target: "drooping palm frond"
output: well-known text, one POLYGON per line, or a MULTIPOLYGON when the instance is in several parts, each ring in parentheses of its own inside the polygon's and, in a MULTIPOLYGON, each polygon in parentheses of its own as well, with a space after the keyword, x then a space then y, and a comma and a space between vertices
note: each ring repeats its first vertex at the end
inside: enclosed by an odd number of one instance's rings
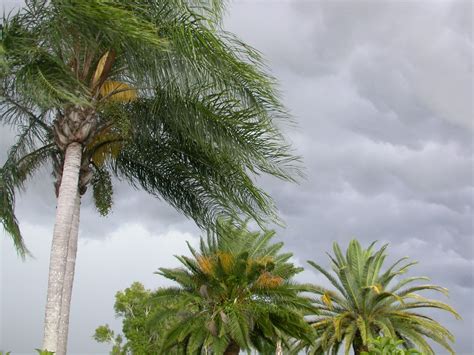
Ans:
POLYGON ((157 90, 153 99, 138 99, 124 106, 121 112, 126 114, 131 130, 131 136, 114 162, 114 171, 121 177, 125 177, 135 185, 140 186, 150 193, 161 196, 173 205, 195 220, 201 226, 209 225, 220 214, 230 211, 234 217, 239 213, 249 215, 260 222, 262 215, 275 216, 272 203, 269 197, 255 186, 252 175, 261 172, 269 173, 283 179, 293 180, 293 164, 297 159, 289 153, 288 147, 281 145, 281 135, 268 120, 258 121, 253 109, 242 108, 240 104, 226 94, 205 96, 196 89, 183 93, 175 86, 170 84, 164 88, 157 90))
POLYGON ((159 274, 178 283, 178 288, 160 290, 155 297, 155 301, 161 305, 169 303, 170 312, 155 319, 151 326, 158 327, 164 316, 170 318, 171 325, 164 335, 162 353, 180 344, 190 353, 200 353, 199 349, 207 347, 220 355, 229 345, 234 343, 242 349, 267 349, 275 346, 277 339, 295 338, 310 341, 311 329, 304 320, 304 315, 314 311, 310 299, 302 295, 309 290, 308 285, 296 284, 291 281, 292 277, 301 270, 287 261, 292 254, 280 254, 281 244, 271 244, 270 240, 274 236, 274 232, 253 233, 231 221, 219 220, 217 228, 214 232, 209 232, 206 240, 202 239, 199 251, 190 247, 192 258, 182 256, 178 258, 184 267, 177 269, 160 269, 159 274))
POLYGON ((415 263, 410 262, 403 264, 406 258, 400 259, 385 271, 381 270, 386 256, 387 244, 378 250, 373 250, 374 242, 365 250, 356 240, 352 240, 344 255, 337 242, 333 246, 334 256, 330 256, 334 274, 327 271, 321 266, 311 261, 307 261, 325 276, 335 288, 334 290, 314 285, 312 292, 321 297, 315 301, 315 306, 320 312, 311 322, 317 336, 313 346, 308 349, 309 353, 333 352, 343 346, 347 355, 352 347, 358 353, 367 346, 369 340, 381 336, 403 339, 407 346, 413 344, 424 354, 434 354, 433 349, 425 338, 428 338, 444 347, 449 353, 454 353, 450 342, 454 341, 453 335, 443 326, 429 316, 416 312, 418 308, 423 309, 432 308, 446 311, 460 318, 457 312, 450 306, 442 302, 421 296, 417 292, 430 290, 447 294, 447 289, 435 285, 421 284, 406 288, 408 284, 427 279, 423 277, 412 277, 401 279, 391 287, 392 281, 407 271, 409 267, 415 263))
POLYGON ((25 181, 30 177, 55 154, 55 148, 53 144, 49 143, 44 130, 40 127, 34 119, 30 124, 21 128, 15 144, 9 150, 6 161, 0 169, 0 219, 5 231, 12 239, 16 250, 21 257, 25 257, 29 253, 24 243, 14 211, 15 201, 15 190, 21 190, 24 186, 25 181))

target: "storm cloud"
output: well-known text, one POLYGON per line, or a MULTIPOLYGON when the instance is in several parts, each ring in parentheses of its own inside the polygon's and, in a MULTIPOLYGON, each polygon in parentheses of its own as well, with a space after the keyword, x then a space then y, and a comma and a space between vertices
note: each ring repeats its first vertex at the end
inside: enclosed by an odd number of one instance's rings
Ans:
MULTIPOLYGON (((432 313, 453 331, 457 340, 455 347, 458 354, 474 354, 472 336, 474 312, 473 247, 473 87, 472 66, 473 44, 472 2, 468 1, 268 1, 232 1, 229 7, 224 27, 263 52, 272 73, 281 83, 282 98, 297 122, 297 128, 283 128, 304 161, 307 178, 296 185, 264 177, 260 183, 275 199, 287 228, 277 228, 279 237, 302 266, 309 258, 329 267, 325 252, 331 250, 333 240, 345 245, 355 236, 365 245, 377 239, 380 245, 389 243, 389 262, 404 256, 420 261, 411 274, 430 276, 434 283, 450 288, 449 302, 463 315, 463 322, 441 313, 432 313)), ((96 326, 107 323, 120 330, 120 323, 113 317, 113 295, 136 280, 154 289, 165 281, 152 273, 159 267, 177 265, 172 255, 186 252, 185 240, 195 243, 200 233, 194 225, 162 202, 117 181, 113 214, 104 219, 98 216, 89 196, 82 201, 81 236, 71 322, 70 354, 106 354, 108 349, 94 343, 91 337, 96 326)), ((45 171, 18 199, 17 211, 28 245, 36 258, 21 262, 16 256, 8 239, 1 238, 1 287, 2 303, 0 348, 26 354, 40 344, 50 242, 55 205, 49 172, 45 171)), ((308 268, 299 279, 322 283, 323 278, 308 268)), ((12 134, 3 129, 1 148, 7 147, 12 134)))

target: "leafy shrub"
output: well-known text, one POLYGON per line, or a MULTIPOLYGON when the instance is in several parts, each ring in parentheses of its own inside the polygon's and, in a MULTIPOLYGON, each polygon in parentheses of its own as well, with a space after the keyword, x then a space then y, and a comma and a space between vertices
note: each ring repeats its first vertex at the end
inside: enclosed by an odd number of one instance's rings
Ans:
POLYGON ((419 351, 415 349, 403 349, 402 347, 405 341, 396 339, 389 337, 378 337, 369 341, 369 351, 360 353, 363 355, 422 355, 419 351))

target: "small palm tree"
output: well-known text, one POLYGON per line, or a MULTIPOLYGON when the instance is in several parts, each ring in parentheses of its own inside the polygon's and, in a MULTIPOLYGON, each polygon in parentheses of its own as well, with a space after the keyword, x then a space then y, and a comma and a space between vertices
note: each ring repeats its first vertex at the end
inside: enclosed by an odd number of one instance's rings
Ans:
POLYGON ((167 353, 172 347, 180 347, 188 353, 203 353, 208 349, 217 354, 238 354, 241 349, 248 350, 254 348, 261 352, 288 346, 285 340, 289 337, 310 341, 312 329, 302 317, 309 312, 314 312, 310 299, 300 294, 308 290, 308 286, 295 283, 290 279, 301 270, 288 261, 292 254, 280 253, 283 243, 269 244, 275 232, 253 233, 248 231, 246 227, 235 226, 229 221, 220 220, 216 232, 209 233, 205 243, 202 239, 199 252, 190 247, 193 258, 183 256, 177 257, 185 267, 176 269, 160 269, 159 274, 177 282, 180 286, 158 290, 154 300, 160 304, 171 302, 168 311, 160 313, 153 323, 159 329, 161 322, 168 317, 172 318, 171 326, 163 336, 162 352, 167 353))
POLYGON ((429 279, 422 277, 398 278, 417 262, 410 262, 400 266, 406 258, 400 259, 383 272, 382 268, 386 255, 386 245, 374 252, 374 242, 366 249, 362 248, 358 241, 352 240, 344 256, 338 244, 334 243, 334 257, 330 256, 333 264, 334 276, 324 268, 311 261, 307 261, 326 277, 336 289, 332 290, 323 287, 315 286, 313 292, 321 296, 315 305, 319 312, 310 322, 317 334, 315 342, 310 349, 311 353, 331 352, 335 354, 343 344, 347 355, 352 345, 356 355, 368 350, 369 340, 381 336, 402 340, 407 348, 415 346, 424 354, 435 354, 426 337, 443 346, 450 353, 454 353, 450 343, 454 341, 453 335, 444 327, 431 317, 418 312, 418 309, 434 308, 450 312, 457 318, 461 318, 452 307, 439 301, 426 298, 418 294, 419 291, 431 290, 447 294, 447 289, 432 284, 423 284, 406 287, 409 283, 429 279))
POLYGON ((218 215, 250 215, 259 222, 277 217, 271 198, 254 184, 254 174, 267 173, 291 181, 297 171, 292 169, 295 160, 274 121, 289 118, 278 99, 273 79, 266 72, 259 53, 220 28, 223 3, 218 0, 27 0, 23 9, 13 16, 3 19, 0 48, 0 123, 12 126, 20 133, 0 171, 0 221, 22 256, 26 251, 14 211, 15 193, 42 166, 49 166, 55 177, 57 204, 50 263, 43 348, 64 354, 66 350, 69 310, 77 245, 81 197, 91 185, 99 212, 106 214, 112 204, 112 175, 165 200, 201 227, 210 228, 218 215))

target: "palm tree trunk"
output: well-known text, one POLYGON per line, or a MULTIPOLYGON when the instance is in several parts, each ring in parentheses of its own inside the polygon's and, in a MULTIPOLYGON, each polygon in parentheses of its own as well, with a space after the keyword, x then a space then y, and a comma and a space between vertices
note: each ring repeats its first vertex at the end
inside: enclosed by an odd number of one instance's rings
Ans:
POLYGON ((238 344, 235 342, 233 341, 232 340, 226 349, 224 353, 224 355, 238 355, 240 352, 240 348, 238 344))
POLYGON ((278 339, 277 341, 275 355, 283 355, 283 352, 281 339, 278 339))
POLYGON ((78 193, 78 185, 82 154, 82 145, 74 141, 67 146, 65 153, 63 172, 57 200, 57 206, 55 223, 51 250, 48 283, 44 328, 43 349, 49 351, 56 352, 58 343, 58 335, 61 311, 63 287, 64 277, 65 277, 69 238, 72 228, 74 214, 76 203, 76 197, 78 193))
POLYGON ((366 344, 365 346, 363 343, 363 341, 361 336, 358 332, 355 337, 352 345, 353 345, 354 355, 360 355, 363 351, 368 352, 368 348, 366 344))
POLYGON ((57 355, 65 355, 67 352, 67 346, 69 323, 70 308, 72 293, 74 277, 76 259, 78 240, 81 198, 79 193, 77 193, 75 201, 73 220, 68 243, 68 248, 62 296, 62 301, 60 315, 60 320, 58 334, 58 338, 57 355))

